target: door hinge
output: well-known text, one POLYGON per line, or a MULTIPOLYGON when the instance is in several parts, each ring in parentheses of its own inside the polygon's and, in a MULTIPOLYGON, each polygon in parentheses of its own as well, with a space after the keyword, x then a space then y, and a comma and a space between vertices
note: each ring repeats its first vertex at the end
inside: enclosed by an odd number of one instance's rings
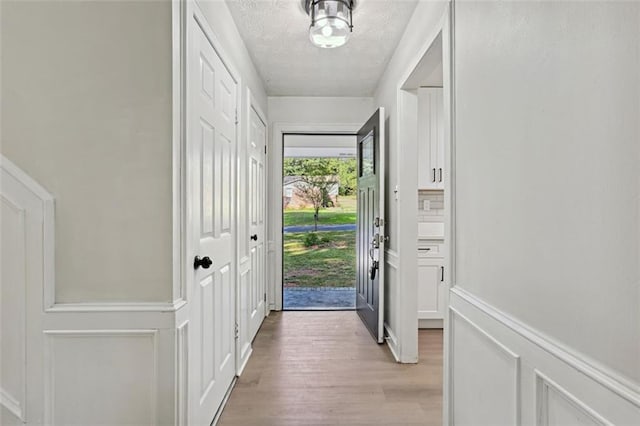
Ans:
POLYGON ((236 321, 234 328, 234 335, 235 339, 238 339, 239 337, 239 327, 237 322, 236 321))
POLYGON ((265 156, 267 153, 267 147, 265 144, 264 149, 265 156))
POLYGON ((267 300, 267 295, 265 292, 264 297, 264 301, 266 304, 267 300))
POLYGON ((239 123, 238 116, 238 112, 236 108, 235 113, 235 123, 236 125, 239 123))

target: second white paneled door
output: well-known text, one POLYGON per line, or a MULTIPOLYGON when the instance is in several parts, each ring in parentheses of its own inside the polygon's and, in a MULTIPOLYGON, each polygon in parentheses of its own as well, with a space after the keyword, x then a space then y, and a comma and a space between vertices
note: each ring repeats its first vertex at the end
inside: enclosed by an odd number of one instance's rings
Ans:
POLYGON ((264 320, 266 305, 265 230, 265 222, 266 200, 265 194, 266 188, 265 158, 266 138, 266 124, 255 108, 250 107, 250 126, 248 151, 249 165, 249 226, 250 242, 249 246, 251 271, 250 275, 249 308, 249 335, 252 340, 264 320))
POLYGON ((189 261, 194 263, 192 272, 188 273, 189 281, 189 384, 188 389, 189 411, 189 425, 210 425, 235 376, 235 275, 236 205, 235 172, 237 154, 236 139, 236 120, 237 84, 215 50, 200 24, 195 19, 189 23, 187 86, 187 174, 188 178, 187 199, 187 252, 189 261))

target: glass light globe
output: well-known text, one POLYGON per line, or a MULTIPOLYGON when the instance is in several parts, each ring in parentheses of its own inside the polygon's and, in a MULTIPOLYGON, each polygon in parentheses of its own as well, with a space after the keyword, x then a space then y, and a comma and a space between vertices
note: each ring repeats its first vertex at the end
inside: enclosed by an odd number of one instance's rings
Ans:
POLYGON ((351 31, 350 23, 351 11, 346 0, 316 0, 312 5, 312 15, 314 18, 309 30, 310 41, 315 45, 322 48, 335 48, 343 45, 348 41, 351 31))

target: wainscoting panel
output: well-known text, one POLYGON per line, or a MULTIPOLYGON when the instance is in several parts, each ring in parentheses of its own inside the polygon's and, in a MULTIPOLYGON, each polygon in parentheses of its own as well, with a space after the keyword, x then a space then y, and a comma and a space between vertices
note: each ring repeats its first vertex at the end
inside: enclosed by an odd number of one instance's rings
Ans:
POLYGON ((54 239, 54 203, 52 195, 25 173, 4 157, 0 156, 0 325, 0 424, 41 423, 43 414, 42 393, 42 322, 43 294, 53 281, 54 271, 53 257, 54 239))
POLYGON ((122 424, 157 425, 158 375, 158 339, 156 330, 57 330, 45 332, 45 424, 52 425, 87 424, 122 424))
POLYGON ((385 310, 384 315, 385 321, 384 325, 386 342, 395 358, 398 362, 400 359, 400 351, 396 328, 399 320, 393 308, 398 302, 398 265, 399 261, 397 253, 395 251, 387 249, 385 252, 385 286, 384 290, 385 310))
POLYGON ((25 210, 2 195, 0 202, 1 232, 0 255, 0 314, 0 336, 2 336, 0 350, 0 404, 11 413, 14 421, 25 421, 24 411, 26 395, 26 366, 24 361, 26 356, 26 290, 28 285, 26 275, 27 269, 25 210))
POLYGON ((449 320, 452 345, 450 355, 450 365, 454 372, 451 382, 451 391, 453 396, 452 413, 453 424, 468 425, 520 425, 519 394, 520 360, 519 356, 463 315, 454 309, 450 309, 450 322, 449 320))
POLYGON ((537 423, 541 426, 587 425, 596 426, 603 426, 612 424, 604 419, 585 404, 574 396, 541 373, 536 371, 537 423))
POLYGON ((449 356, 449 368, 450 388, 447 397, 451 425, 512 425, 517 424, 543 426, 640 425, 640 386, 597 362, 552 339, 459 287, 454 287, 450 293, 449 320, 450 325, 449 356))

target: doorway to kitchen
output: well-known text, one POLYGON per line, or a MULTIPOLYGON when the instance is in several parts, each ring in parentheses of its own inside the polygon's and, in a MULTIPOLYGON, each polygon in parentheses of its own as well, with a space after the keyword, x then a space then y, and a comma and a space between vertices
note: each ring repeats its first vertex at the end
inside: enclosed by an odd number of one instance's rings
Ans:
POLYGON ((284 134, 283 139, 283 177, 282 184, 283 254, 282 306, 284 310, 355 310, 357 186, 356 136, 347 134, 284 134))

